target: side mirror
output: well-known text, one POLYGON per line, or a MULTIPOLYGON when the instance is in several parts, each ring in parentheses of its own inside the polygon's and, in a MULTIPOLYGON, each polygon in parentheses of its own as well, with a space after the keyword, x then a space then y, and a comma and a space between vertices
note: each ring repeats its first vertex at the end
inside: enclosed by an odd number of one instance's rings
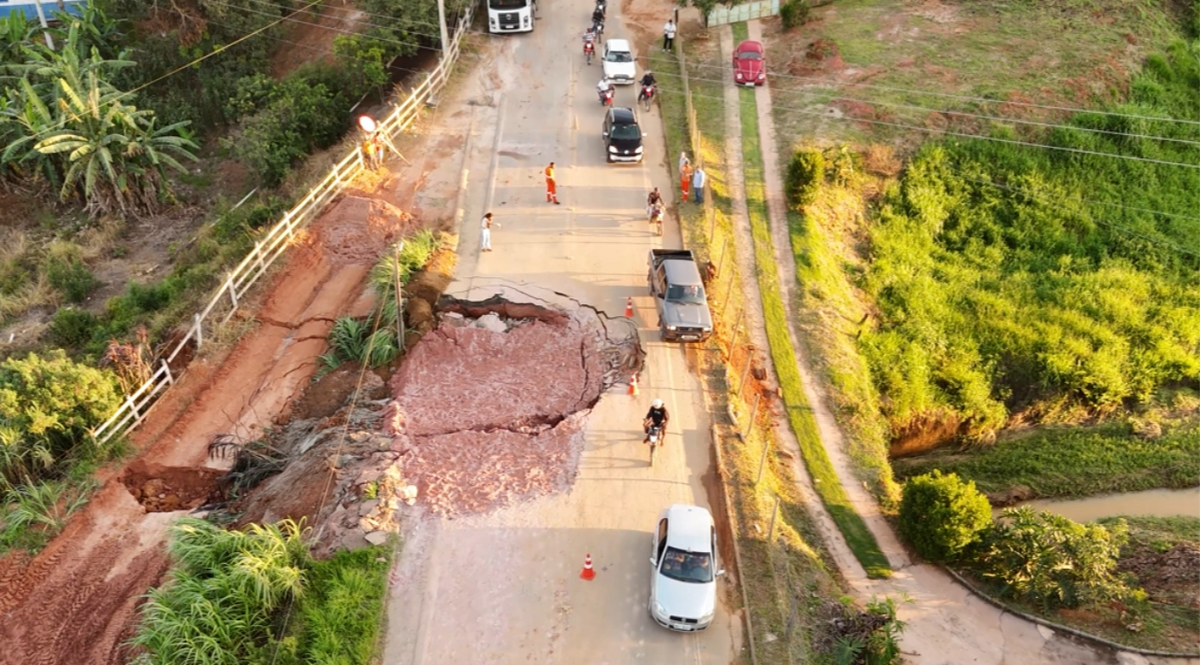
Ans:
POLYGON ((650 557, 649 560, 651 565, 654 566, 656 565, 656 560, 654 557, 650 557))
POLYGON ((715 576, 719 577, 725 575, 726 571, 724 569, 720 569, 716 572, 715 576))
POLYGON ((642 134, 643 137, 647 137, 648 135, 648 133, 644 132, 642 134))

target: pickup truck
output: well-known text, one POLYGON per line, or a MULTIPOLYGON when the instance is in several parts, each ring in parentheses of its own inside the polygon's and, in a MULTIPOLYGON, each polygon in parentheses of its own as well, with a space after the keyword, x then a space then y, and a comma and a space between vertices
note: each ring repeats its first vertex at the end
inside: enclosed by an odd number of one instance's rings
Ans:
POLYGON ((648 278, 650 293, 654 296, 659 319, 661 339, 665 341, 704 341, 712 334, 713 326, 701 274, 693 255, 690 250, 665 250, 655 249, 650 251, 648 278))

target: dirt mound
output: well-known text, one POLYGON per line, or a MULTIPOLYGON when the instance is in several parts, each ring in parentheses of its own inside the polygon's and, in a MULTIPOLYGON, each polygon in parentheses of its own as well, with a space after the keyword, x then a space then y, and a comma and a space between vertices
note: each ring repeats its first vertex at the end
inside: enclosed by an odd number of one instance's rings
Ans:
POLYGON ((320 246, 325 263, 332 266, 373 264, 388 246, 404 233, 416 227, 411 216, 387 202, 349 195, 344 197, 323 215, 322 222, 313 229, 315 244, 320 246))
POLYGON ((360 388, 360 399, 379 399, 388 395, 387 388, 379 375, 371 371, 362 374, 362 386, 359 387, 360 371, 357 367, 345 366, 323 376, 305 388, 302 395, 293 408, 292 417, 301 420, 318 419, 330 417, 347 404, 355 393, 356 387, 360 388))
POLYGON ((120 481, 147 512, 169 512, 194 509, 206 503, 221 501, 223 496, 218 483, 224 471, 200 467, 175 467, 158 465, 139 459, 130 464, 120 476, 120 481))

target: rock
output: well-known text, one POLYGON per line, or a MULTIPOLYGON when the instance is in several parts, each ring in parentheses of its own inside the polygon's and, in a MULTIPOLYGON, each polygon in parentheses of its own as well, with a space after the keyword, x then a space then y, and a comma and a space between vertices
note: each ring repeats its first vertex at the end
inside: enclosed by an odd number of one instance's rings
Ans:
POLYGON ((142 497, 145 498, 160 497, 163 493, 165 486, 161 479, 151 479, 142 485, 141 491, 142 497))
POLYGON ((161 512, 171 512, 180 509, 182 504, 180 498, 173 494, 169 494, 162 499, 159 503, 161 512))
POLYGON ((365 535, 365 540, 374 545, 382 545, 388 541, 388 533, 381 531, 374 531, 365 535))
POLYGON ((355 551, 370 546, 371 542, 367 540, 363 532, 358 530, 350 530, 343 535, 341 541, 343 547, 349 551, 355 551))
POLYGON ((365 517, 375 510, 380 503, 378 499, 373 499, 362 503, 359 507, 359 513, 360 517, 365 517))
POLYGON ((507 333, 508 327, 496 313, 489 313, 476 320, 475 327, 492 331, 498 333, 507 333))
POLYGON ((366 440, 372 437, 373 433, 365 431, 358 431, 350 433, 349 438, 352 442, 358 443, 366 440))

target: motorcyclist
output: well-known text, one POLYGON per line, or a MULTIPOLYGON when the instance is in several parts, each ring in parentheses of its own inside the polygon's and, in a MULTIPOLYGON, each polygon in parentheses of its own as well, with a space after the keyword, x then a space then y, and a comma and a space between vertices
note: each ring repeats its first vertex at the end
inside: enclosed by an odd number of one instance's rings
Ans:
POLYGON ((598 4, 594 9, 594 11, 592 14, 592 19, 594 22, 603 22, 605 18, 605 11, 602 5, 598 4))
POLYGON ((647 69, 641 79, 640 83, 642 87, 653 86, 657 85, 657 82, 651 70, 647 69))
POLYGON ((601 102, 604 103, 606 93, 610 93, 614 92, 614 84, 606 77, 602 77, 602 78, 597 85, 598 96, 601 102))
POLYGON ((656 398, 652 402, 651 406, 644 419, 644 430, 647 436, 644 439, 644 443, 649 443, 649 432, 652 425, 658 425, 661 429, 660 440, 662 440, 662 432, 665 432, 667 424, 669 421, 669 415, 661 399, 656 398))
POLYGON ((583 48, 585 55, 593 51, 594 53, 596 34, 590 26, 583 35, 583 48))

